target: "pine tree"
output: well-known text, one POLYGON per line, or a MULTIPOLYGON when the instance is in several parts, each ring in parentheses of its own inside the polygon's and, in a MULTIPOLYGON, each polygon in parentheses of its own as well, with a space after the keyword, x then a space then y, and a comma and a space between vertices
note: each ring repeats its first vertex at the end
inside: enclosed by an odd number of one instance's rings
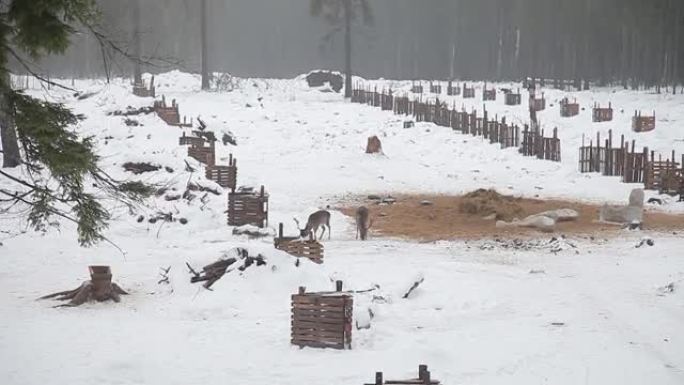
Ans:
POLYGON ((352 87, 352 25, 354 21, 360 18, 364 25, 372 25, 373 21, 373 14, 368 0, 311 0, 311 15, 317 17, 321 17, 331 25, 332 30, 323 40, 331 39, 339 30, 344 30, 345 50, 345 97, 351 97, 352 87))
MULTIPOLYGON (((79 26, 91 31, 99 15, 94 0, 12 0, 0 14, 0 102, 2 106, 0 117, 5 168, 22 166, 28 178, 19 173, 0 169, 0 176, 8 182, 8 188, 0 188, 1 201, 11 205, 25 205, 29 207, 28 222, 35 230, 43 230, 54 215, 77 223, 78 239, 81 245, 88 246, 105 239, 102 232, 107 226, 110 216, 94 193, 104 193, 109 197, 131 205, 151 193, 151 188, 139 182, 122 183, 112 179, 98 167, 92 138, 80 138, 70 128, 83 118, 61 104, 38 100, 12 89, 8 61, 11 57, 30 72, 31 67, 24 57, 37 59, 46 55, 63 53, 69 46, 71 38, 79 26)), ((33 73, 45 82, 49 81, 33 73)))

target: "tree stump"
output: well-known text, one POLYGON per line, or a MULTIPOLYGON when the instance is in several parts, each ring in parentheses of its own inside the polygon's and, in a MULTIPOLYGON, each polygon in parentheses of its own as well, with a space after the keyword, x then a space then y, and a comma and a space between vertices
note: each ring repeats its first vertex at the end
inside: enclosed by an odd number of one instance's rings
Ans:
POLYGON ((61 301, 69 300, 69 303, 56 306, 59 307, 66 306, 73 307, 78 306, 86 302, 94 300, 101 302, 111 299, 115 302, 120 302, 120 296, 129 294, 119 287, 116 283, 112 283, 112 274, 109 266, 89 266, 91 280, 85 282, 79 287, 75 289, 51 294, 38 299, 47 299, 54 298, 61 301))
POLYGON ((373 136, 368 138, 368 141, 366 151, 367 154, 382 154, 382 146, 380 141, 378 137, 377 136, 373 136))

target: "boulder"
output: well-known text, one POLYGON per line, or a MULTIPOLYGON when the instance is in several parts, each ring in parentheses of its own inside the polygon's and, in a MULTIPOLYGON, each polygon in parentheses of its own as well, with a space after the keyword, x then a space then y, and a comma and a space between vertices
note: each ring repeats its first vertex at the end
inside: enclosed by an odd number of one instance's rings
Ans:
POLYGON ((633 189, 629 196, 628 205, 624 206, 610 205, 605 205, 600 209, 599 216, 599 221, 604 222, 622 224, 642 223, 643 217, 644 195, 643 189, 633 189))
POLYGON ((344 78, 339 73, 335 73, 330 71, 313 71, 306 76, 306 80, 310 88, 311 87, 323 87, 327 82, 334 91, 339 93, 343 87, 344 83, 344 78))

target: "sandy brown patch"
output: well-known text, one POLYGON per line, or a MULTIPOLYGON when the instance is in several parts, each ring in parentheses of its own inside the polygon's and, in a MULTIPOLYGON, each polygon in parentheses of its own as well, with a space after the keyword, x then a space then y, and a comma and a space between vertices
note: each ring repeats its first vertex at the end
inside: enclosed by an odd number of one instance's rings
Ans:
MULTIPOLYGON (((462 196, 428 195, 395 195, 396 203, 389 205, 379 205, 377 201, 361 197, 341 203, 338 208, 346 215, 353 217, 358 206, 363 205, 369 208, 373 220, 372 235, 378 236, 401 237, 425 241, 460 239, 475 239, 501 237, 520 237, 537 236, 541 234, 538 230, 512 227, 496 228, 494 219, 484 219, 485 216, 494 216, 507 220, 524 217, 549 210, 568 208, 576 210, 580 216, 577 221, 557 223, 557 233, 569 235, 595 235, 608 236, 620 230, 618 227, 596 222, 600 206, 578 202, 559 200, 548 200, 495 196, 483 191, 480 191, 462 196), (432 205, 422 205, 422 201, 430 201, 432 205)), ((684 215, 676 215, 657 212, 646 212, 644 222, 644 230, 669 231, 684 231, 684 215)))

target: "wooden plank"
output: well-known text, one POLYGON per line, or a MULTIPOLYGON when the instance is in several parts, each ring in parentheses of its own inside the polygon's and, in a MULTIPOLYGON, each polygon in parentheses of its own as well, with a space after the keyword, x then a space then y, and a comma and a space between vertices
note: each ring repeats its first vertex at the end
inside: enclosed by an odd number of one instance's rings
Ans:
POLYGON ((300 295, 296 294, 291 297, 293 304, 311 304, 325 306, 342 306, 347 296, 324 296, 306 295, 308 294, 300 295))

